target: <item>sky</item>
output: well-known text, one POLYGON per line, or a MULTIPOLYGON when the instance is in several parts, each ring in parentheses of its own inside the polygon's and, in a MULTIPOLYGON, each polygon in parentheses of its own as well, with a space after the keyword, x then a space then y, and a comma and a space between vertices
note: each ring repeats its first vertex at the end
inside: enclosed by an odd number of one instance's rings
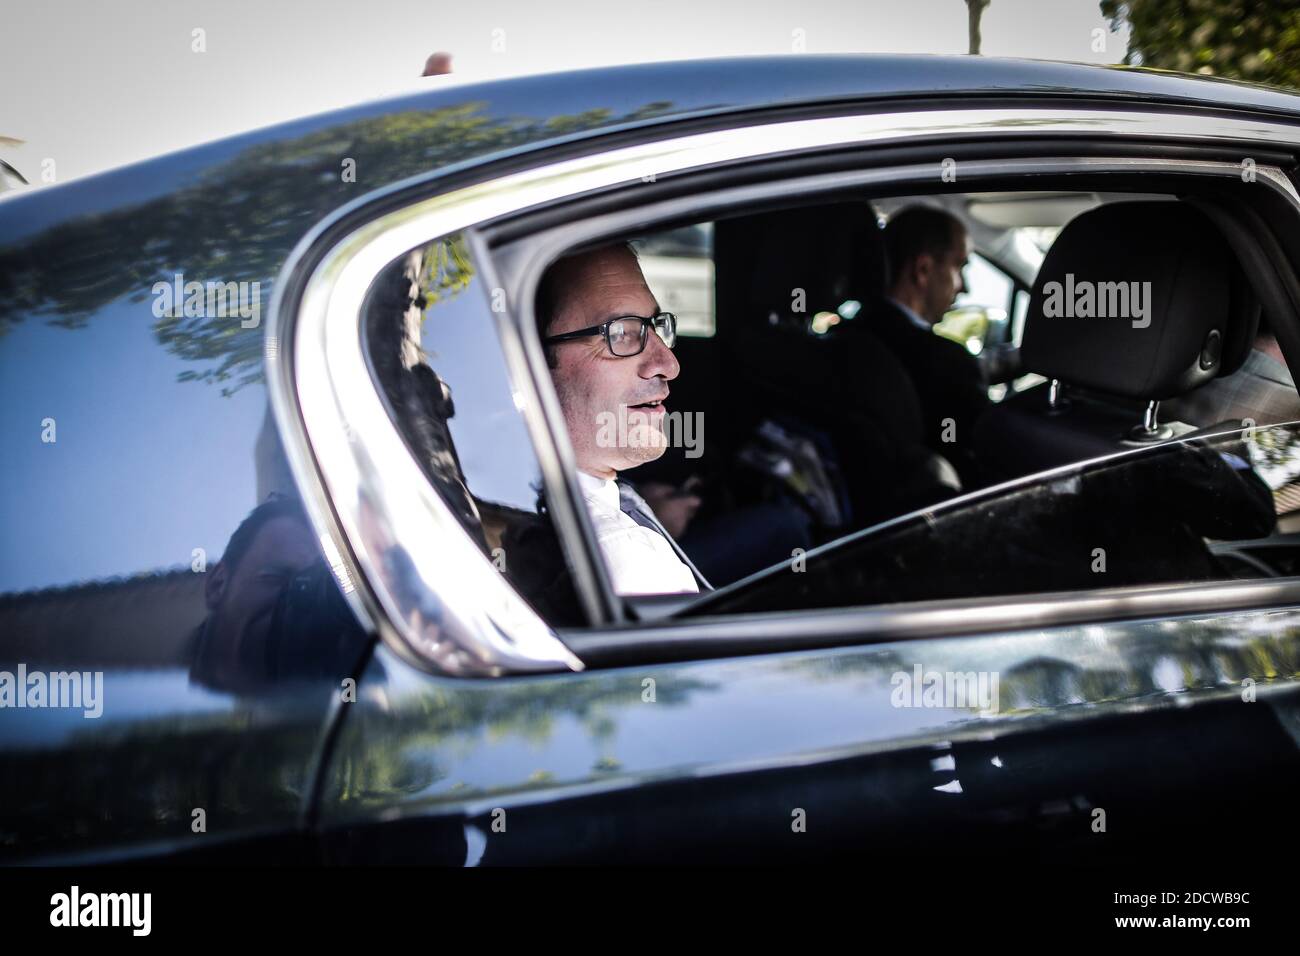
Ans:
MULTIPOLYGON (((967 53, 967 14, 964 0, 647 0, 631 4, 578 0, 477 0, 455 4, 439 0, 47 0, 21 4, 5 0, 0 33, 0 74, 3 78, 0 136, 24 141, 16 146, 0 142, 0 156, 37 185, 48 168, 57 182, 290 119, 420 88, 623 63, 791 52, 799 41, 807 53, 967 53), (441 49, 454 54, 453 76, 420 77, 426 56, 441 49), (202 30, 203 52, 195 52, 194 30, 202 30)), ((992 0, 982 20, 983 54, 1102 63, 1121 62, 1127 46, 1126 33, 1112 34, 1096 0, 992 0)))

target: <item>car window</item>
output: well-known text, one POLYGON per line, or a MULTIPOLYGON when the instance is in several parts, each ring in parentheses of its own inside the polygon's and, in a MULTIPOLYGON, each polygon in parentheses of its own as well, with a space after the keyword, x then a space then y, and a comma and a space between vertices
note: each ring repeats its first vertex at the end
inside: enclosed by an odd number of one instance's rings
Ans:
MULTIPOLYGON (((1096 194, 1051 194, 1065 224, 1019 226, 997 232, 996 241, 1022 249, 1019 258, 1083 303, 1077 314, 1052 312, 1047 285, 1031 290, 984 254, 970 254, 964 292, 933 330, 919 316, 934 306, 922 297, 904 309, 886 287, 896 243, 889 233, 916 201, 892 199, 893 213, 883 228, 872 201, 859 198, 733 211, 708 223, 606 238, 610 245, 631 238, 642 274, 661 305, 668 298, 658 255, 711 256, 714 304, 710 337, 678 336, 661 453, 615 467, 620 481, 639 492, 699 579, 721 588, 839 547, 866 531, 895 538, 895 518, 923 527, 917 515, 940 514, 958 531, 964 526, 948 503, 972 500, 972 515, 997 510, 983 490, 1131 450, 1150 451, 1152 462, 1110 474, 1118 508, 1126 500, 1147 502, 1141 476, 1169 472, 1154 484, 1199 480, 1207 461, 1180 439, 1279 421, 1300 420, 1300 397, 1259 313, 1258 302, 1220 226, 1201 207, 1168 194, 1096 194), (1088 311, 1085 285, 1112 297, 1133 288, 1133 313, 1097 321, 1088 311), (1173 237, 1167 247, 1144 246, 1139 222, 1162 223, 1173 237), (1092 241, 1117 221, 1126 227, 1108 246, 1092 241), (1017 356, 1015 344, 1036 328, 1035 349, 1017 356), (1271 415, 1235 414, 1263 403, 1271 415)), ((1220 533, 1189 525, 1188 550, 1197 566, 1129 567, 1113 554, 1115 541, 1095 543, 1113 564, 1109 576, 1053 577, 1047 560, 1029 566, 1047 576, 1038 584, 1018 576, 1013 554, 986 561, 975 543, 995 527, 934 539, 958 561, 948 580, 933 579, 914 566, 909 591, 884 575, 877 588, 845 587, 829 574, 824 606, 1018 592, 1027 589, 1206 580, 1255 567, 1225 544, 1272 533, 1254 511, 1220 533)), ((1031 555, 1064 532, 1054 514, 1101 527, 1088 513, 1072 514, 1062 485, 1027 482, 1006 498, 1007 518, 1041 514, 1042 542, 1016 539, 1031 555)), ((737 597, 734 609, 818 605, 772 571, 751 606, 737 597)), ((962 195, 948 194, 946 208, 928 204, 945 238, 955 217, 973 238, 982 224, 965 216, 962 195)), ((1228 485, 1266 500, 1272 488, 1227 469, 1228 485)), ((1225 453, 1245 463, 1262 446, 1252 430, 1248 448, 1225 453)), ((1219 472, 1229 458, 1210 458, 1219 472)))
POLYGON ((993 490, 905 517, 796 558, 749 581, 700 601, 694 613, 741 613, 1090 589, 1099 587, 1288 576, 1300 571, 1300 425, 1245 429, 1209 438, 1169 443, 1031 479, 1004 490, 993 490))
POLYGON ((677 333, 682 336, 710 338, 716 333, 714 307, 715 286, 712 253, 713 223, 706 222, 653 233, 633 241, 647 282, 658 298, 660 307, 677 315, 677 333))
POLYGON ((547 512, 538 460, 510 385, 496 328, 492 297, 461 235, 434 241, 394 261, 376 278, 365 304, 364 329, 370 361, 390 414, 419 465, 473 542, 536 611, 551 623, 577 623, 582 617, 566 563, 547 512))
POLYGON ((1010 311, 1013 307, 1014 283, 1013 279, 979 253, 971 252, 964 273, 967 290, 958 295, 952 307, 934 327, 934 331, 960 344, 973 354, 978 355, 987 344, 996 344, 1007 340, 1010 311))

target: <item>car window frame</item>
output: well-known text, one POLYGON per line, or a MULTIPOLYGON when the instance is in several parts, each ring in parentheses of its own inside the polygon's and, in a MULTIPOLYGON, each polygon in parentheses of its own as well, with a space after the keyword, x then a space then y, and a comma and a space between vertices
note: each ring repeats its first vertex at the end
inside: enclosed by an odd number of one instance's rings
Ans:
MULTIPOLYGON (((926 176, 928 170, 913 168, 893 168, 882 170, 877 170, 891 176, 926 176)), ((618 231, 615 227, 616 217, 607 216, 602 217, 602 219, 612 220, 603 225, 599 232, 609 235, 616 235, 618 231)), ((813 182, 800 181, 797 188, 803 198, 808 198, 813 194, 813 182)), ((558 245, 558 250, 569 247, 564 243, 575 243, 576 246, 582 244, 575 242, 576 234, 569 234, 558 245)), ((1177 160, 1156 160, 1160 163, 1162 172, 1169 172, 1169 162, 1177 163, 1177 160)), ((1130 172, 1132 165, 1126 161, 1121 168, 1117 168, 1117 172, 1130 172)), ((675 221, 680 218, 682 212, 671 211, 671 221, 675 221)), ((1186 164, 1186 172, 1192 172, 1194 164, 1186 164)), ((584 237, 584 242, 591 242, 591 237, 584 237)), ((1204 172, 1204 170, 1197 168, 1195 172, 1204 172)), ((1042 169, 1044 164, 1036 163, 1042 169)), ((1219 169, 1219 172, 1227 172, 1227 170, 1219 169)), ((1300 203, 1296 207, 1300 212, 1300 203)), ((971 175, 978 177, 978 172, 971 175)), ((716 212, 714 208, 709 212, 716 212)), ((813 198, 808 200, 813 203, 813 198)))
MULTIPOLYGON (((665 627, 671 618, 673 623, 685 625, 689 619, 678 620, 672 616, 693 606, 697 600, 704 600, 688 594, 684 599, 680 596, 641 598, 622 598, 631 605, 639 607, 643 612, 638 618, 653 620, 656 627, 665 627)), ((1288 589, 1272 587, 1246 589, 1254 596, 1250 599, 1255 602, 1262 595, 1265 601, 1284 600, 1289 596, 1300 596, 1300 590, 1292 594, 1288 589)), ((1170 594, 1165 585, 1152 589, 1138 587, 1115 589, 1115 593, 1134 598, 1148 594, 1170 594)), ((1024 606, 1034 606, 1040 603, 1034 595, 1018 596, 1013 595, 1002 598, 992 598, 992 604, 1016 604, 1024 606)), ((575 631, 569 630, 563 632, 570 644, 588 653, 598 648, 599 640, 589 641, 575 639, 575 631)), ((1094 592, 1090 588, 1088 592, 1063 592, 1055 597, 1060 601, 1071 594, 1090 594, 1094 592)), ((1044 480, 1049 472, 1045 472, 1040 475, 1028 476, 1024 480, 1044 480)), ((900 515, 890 523, 915 517, 919 512, 908 515, 900 515)), ((1077 468, 1093 462, 1075 462, 1065 468, 1077 468)), ((1062 620, 1074 620, 1075 610, 1062 616, 1062 620)), ((626 642, 630 638, 626 631, 620 633, 619 640, 626 642)), ((933 607, 918 607, 918 611, 929 614, 933 607)), ((988 626, 996 626, 998 619, 987 619, 988 626)), ((846 608, 841 610, 866 610, 866 607, 846 608)), ((935 607, 944 606, 944 601, 935 601, 935 607)), ((983 624, 979 624, 971 632, 982 630, 983 624)), ((837 542, 830 542, 825 548, 832 548, 837 542)), ((1203 589, 1203 585, 1196 585, 1195 589, 1203 589)), ((1097 602, 1087 602, 1089 606, 1097 602)))

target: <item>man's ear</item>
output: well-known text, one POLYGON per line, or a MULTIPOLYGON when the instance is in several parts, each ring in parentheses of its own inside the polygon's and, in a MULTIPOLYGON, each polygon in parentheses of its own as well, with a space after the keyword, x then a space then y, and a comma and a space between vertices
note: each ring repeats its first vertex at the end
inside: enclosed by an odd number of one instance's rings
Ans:
POLYGON ((210 612, 219 605, 224 595, 228 582, 228 576, 224 562, 219 562, 206 574, 205 587, 205 603, 207 608, 210 612))
POLYGON ((922 252, 914 259, 911 268, 913 283, 920 288, 926 288, 935 268, 935 259, 930 253, 922 252))

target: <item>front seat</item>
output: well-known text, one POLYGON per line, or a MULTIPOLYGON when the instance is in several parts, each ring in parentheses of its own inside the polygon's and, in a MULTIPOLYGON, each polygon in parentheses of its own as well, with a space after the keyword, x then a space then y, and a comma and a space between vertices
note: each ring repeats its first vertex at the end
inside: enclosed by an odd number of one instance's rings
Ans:
POLYGON ((1259 322, 1259 305, 1222 234, 1202 212, 1178 201, 1134 201, 1104 205, 1076 217, 1061 232, 1045 258, 1032 291, 1020 353, 1022 368, 1049 379, 990 408, 977 423, 974 436, 976 456, 988 474, 1007 479, 1188 434, 1195 429, 1181 422, 1160 422, 1158 405, 1238 369, 1247 356, 1259 322))

